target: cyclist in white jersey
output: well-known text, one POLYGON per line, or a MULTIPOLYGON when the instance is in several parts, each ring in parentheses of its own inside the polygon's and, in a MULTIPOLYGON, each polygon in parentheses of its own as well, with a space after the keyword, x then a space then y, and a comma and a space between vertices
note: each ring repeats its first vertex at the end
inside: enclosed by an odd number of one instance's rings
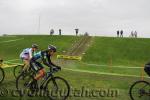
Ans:
POLYGON ((24 64, 24 66, 23 70, 27 70, 29 68, 29 64, 30 60, 36 53, 38 49, 38 45, 36 44, 32 44, 32 47, 31 48, 27 48, 23 50, 20 54, 20 57, 24 64))

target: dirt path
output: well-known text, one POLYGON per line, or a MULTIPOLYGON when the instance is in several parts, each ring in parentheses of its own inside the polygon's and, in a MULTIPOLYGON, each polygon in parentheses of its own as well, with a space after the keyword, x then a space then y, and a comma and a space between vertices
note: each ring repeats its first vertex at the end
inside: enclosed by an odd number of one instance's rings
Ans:
MULTIPOLYGON (((80 40, 73 44, 73 46, 63 55, 77 56, 82 56, 91 44, 92 38, 91 36, 83 36, 80 40)), ((57 64, 65 67, 67 65, 73 64, 74 62, 74 60, 60 59, 59 59, 55 62, 59 63, 57 64)))
POLYGON ((88 36, 83 36, 82 39, 74 44, 72 45, 74 45, 67 53, 68 55, 81 56, 86 50, 90 44, 92 39, 92 37, 88 36))

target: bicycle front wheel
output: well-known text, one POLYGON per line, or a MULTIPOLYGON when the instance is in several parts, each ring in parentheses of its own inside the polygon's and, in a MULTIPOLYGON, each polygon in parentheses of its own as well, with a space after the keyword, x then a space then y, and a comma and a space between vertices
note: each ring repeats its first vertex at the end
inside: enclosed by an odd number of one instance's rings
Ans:
POLYGON ((18 65, 14 67, 14 72, 13 70, 14 76, 16 78, 22 73, 24 65, 18 65))
POLYGON ((131 99, 134 100, 150 100, 150 83, 149 83, 145 81, 139 81, 135 82, 130 88, 129 93, 131 99))
POLYGON ((4 79, 5 76, 4 71, 1 67, 0 70, 0 83, 2 83, 4 79))
POLYGON ((46 88, 48 92, 47 93, 47 94, 50 99, 51 100, 66 100, 68 98, 70 90, 70 87, 67 81, 64 79, 60 77, 53 77, 49 80, 48 81, 46 85, 46 88))

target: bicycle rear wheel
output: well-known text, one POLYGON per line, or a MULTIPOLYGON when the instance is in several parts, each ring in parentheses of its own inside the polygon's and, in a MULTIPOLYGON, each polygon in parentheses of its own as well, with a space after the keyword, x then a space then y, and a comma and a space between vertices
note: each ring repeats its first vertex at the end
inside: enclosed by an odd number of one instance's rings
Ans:
POLYGON ((4 79, 5 75, 4 71, 1 67, 0 70, 0 83, 2 83, 4 79))
POLYGON ((16 80, 16 87, 18 91, 24 91, 28 94, 19 94, 21 97, 22 95, 25 96, 23 95, 30 96, 35 95, 33 94, 37 91, 38 85, 38 84, 34 82, 33 84, 34 77, 32 76, 34 75, 29 74, 25 74, 23 73, 19 75, 16 80))
POLYGON ((131 99, 134 100, 150 100, 150 83, 149 83, 145 81, 139 81, 135 82, 130 88, 129 93, 131 99))
POLYGON ((60 77, 53 77, 49 80, 48 81, 46 84, 46 88, 48 92, 47 93, 47 94, 50 99, 51 100, 66 100, 68 98, 70 91, 70 87, 67 81, 64 79, 60 77))

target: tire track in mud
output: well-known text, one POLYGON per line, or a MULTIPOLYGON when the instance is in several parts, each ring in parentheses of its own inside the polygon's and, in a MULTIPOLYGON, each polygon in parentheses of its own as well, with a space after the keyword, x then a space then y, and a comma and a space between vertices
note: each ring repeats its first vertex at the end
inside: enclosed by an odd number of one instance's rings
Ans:
MULTIPOLYGON (((90 45, 92 40, 92 37, 90 36, 83 36, 78 42, 74 43, 72 47, 65 53, 64 54, 64 55, 75 56, 82 56, 90 45)), ((66 66, 74 63, 74 60, 60 59, 59 58, 56 62, 60 65, 64 67, 66 66)))
POLYGON ((68 55, 79 56, 83 55, 81 54, 84 53, 90 44, 90 43, 92 39, 92 37, 88 36, 83 36, 81 40, 74 44, 74 45, 71 49, 71 50, 67 52, 68 55))

